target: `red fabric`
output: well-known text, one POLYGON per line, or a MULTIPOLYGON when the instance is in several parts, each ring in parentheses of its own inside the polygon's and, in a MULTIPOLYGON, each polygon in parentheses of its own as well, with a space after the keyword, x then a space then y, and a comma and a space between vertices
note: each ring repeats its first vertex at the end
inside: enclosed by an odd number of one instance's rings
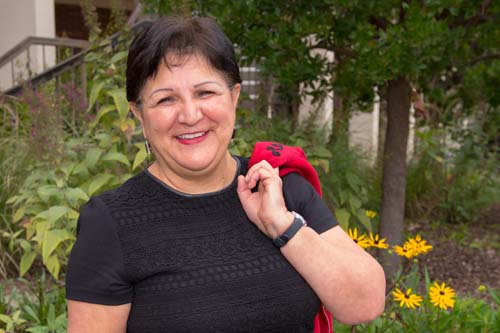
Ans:
POLYGON ((316 171, 313 167, 307 160, 306 156, 303 150, 299 147, 286 146, 282 144, 274 142, 257 142, 254 147, 252 154, 249 161, 249 167, 263 160, 265 160, 270 163, 272 167, 279 167, 279 173, 281 177, 292 172, 297 172, 310 182, 320 195, 322 195, 321 185, 316 171))
MULTIPOLYGON (((292 172, 297 172, 310 182, 321 197, 322 195, 321 185, 316 171, 313 166, 309 163, 303 150, 299 147, 288 146, 274 142, 257 142, 254 147, 252 154, 249 161, 249 168, 260 161, 265 160, 271 164, 274 168, 279 166, 279 171, 280 177, 292 172)), ((314 320, 314 333, 329 333, 333 332, 332 316, 322 304, 320 310, 314 320)))

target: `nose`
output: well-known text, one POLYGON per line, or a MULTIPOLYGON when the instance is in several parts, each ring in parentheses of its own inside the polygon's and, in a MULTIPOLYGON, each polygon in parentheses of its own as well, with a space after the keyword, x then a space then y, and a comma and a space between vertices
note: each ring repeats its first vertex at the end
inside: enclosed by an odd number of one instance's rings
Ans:
POLYGON ((202 110, 201 112, 200 106, 191 99, 186 99, 182 105, 178 115, 178 121, 187 125, 191 126, 195 124, 202 119, 203 115, 202 110))

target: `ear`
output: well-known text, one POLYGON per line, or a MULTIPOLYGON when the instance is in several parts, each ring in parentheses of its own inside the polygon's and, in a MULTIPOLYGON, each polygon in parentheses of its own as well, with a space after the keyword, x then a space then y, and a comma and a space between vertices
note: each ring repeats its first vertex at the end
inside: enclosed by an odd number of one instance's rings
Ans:
POLYGON ((238 102, 241 90, 241 84, 238 83, 234 85, 234 86, 231 90, 231 96, 233 101, 233 105, 235 109, 236 109, 238 102))
POLYGON ((129 105, 130 109, 134 115, 139 121, 140 122, 143 133, 144 138, 147 138, 144 128, 143 117, 142 111, 138 106, 136 103, 130 102, 129 101, 129 105))
POLYGON ((141 124, 142 126, 143 122, 142 112, 140 109, 137 105, 137 104, 133 102, 129 102, 129 105, 130 109, 134 115, 139 121, 141 124))

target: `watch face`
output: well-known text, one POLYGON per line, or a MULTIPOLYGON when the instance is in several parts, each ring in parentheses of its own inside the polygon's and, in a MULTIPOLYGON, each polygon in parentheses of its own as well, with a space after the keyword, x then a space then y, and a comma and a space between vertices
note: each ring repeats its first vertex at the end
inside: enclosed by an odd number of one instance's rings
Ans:
POLYGON ((302 225, 307 225, 307 223, 305 219, 299 214, 296 212, 294 212, 295 218, 299 219, 304 224, 302 225))

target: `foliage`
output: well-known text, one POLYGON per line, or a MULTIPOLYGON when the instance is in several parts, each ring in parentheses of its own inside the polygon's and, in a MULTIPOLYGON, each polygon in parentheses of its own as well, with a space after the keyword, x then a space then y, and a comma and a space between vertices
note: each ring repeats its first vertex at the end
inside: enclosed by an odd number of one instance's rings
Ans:
POLYGON ((250 156, 255 142, 260 141, 274 141, 303 148, 308 159, 318 172, 322 184, 323 196, 335 212, 337 218, 344 230, 351 226, 357 226, 368 232, 373 232, 377 227, 371 220, 375 220, 375 216, 370 219, 366 214, 366 208, 369 204, 368 189, 371 185, 367 163, 361 152, 349 147, 346 140, 340 141, 334 145, 328 145, 324 143, 324 133, 320 130, 313 128, 314 120, 294 127, 291 121, 279 117, 271 119, 261 114, 244 109, 238 109, 236 137, 232 141, 231 147, 232 153, 243 156, 250 156))
MULTIPOLYGON (((466 128, 430 130, 423 132, 418 132, 419 144, 417 151, 410 164, 407 188, 407 213, 410 218, 433 218, 454 223, 461 223, 476 220, 482 210, 493 204, 500 202, 500 176, 498 172, 498 153, 488 146, 488 133, 481 128, 482 124, 477 122, 466 128)), ((487 118, 484 122, 492 125, 487 118)))
POLYGON ((329 190, 325 192, 325 199, 334 203, 336 217, 345 231, 350 226, 356 226, 367 232, 375 232, 379 229, 377 223, 378 219, 376 215, 371 217, 367 216, 366 211, 368 208, 375 209, 370 197, 369 192, 374 185, 372 181, 374 174, 370 168, 366 155, 355 147, 349 147, 346 139, 336 141, 328 147, 332 155, 330 162, 331 165, 330 172, 326 174, 321 173, 323 186, 329 190))
MULTIPOLYGON (((145 2, 150 11, 162 14, 178 13, 180 6, 191 8, 190 13, 214 16, 237 46, 242 60, 259 62, 265 75, 276 80, 281 89, 281 98, 295 111, 301 98, 299 86, 307 87, 301 92, 320 100, 334 88, 336 95, 363 106, 373 102, 373 88, 377 87, 382 99, 387 100, 388 125, 386 129, 383 165, 381 216, 381 232, 391 240, 399 241, 402 236, 405 203, 406 165, 406 144, 408 137, 409 108, 412 88, 425 95, 430 107, 427 116, 434 126, 452 123, 459 117, 474 114, 476 104, 487 103, 494 106, 498 104, 498 81, 500 66, 500 26, 497 19, 500 9, 499 3, 492 1, 450 1, 446 0, 428 1, 361 1, 323 0, 310 2, 300 1, 296 2, 273 0, 233 1, 222 0, 182 1, 149 0, 145 2), (334 52, 335 56, 333 61, 316 53, 318 49, 334 52), (457 101, 454 107, 449 107, 449 99, 457 101)), ((391 255, 382 260, 386 270, 399 265, 391 255)))
MULTIPOLYGON (((335 332, 386 332, 390 333, 409 332, 479 332, 500 332, 500 290, 493 290, 483 286, 478 287, 483 293, 488 289, 492 304, 483 300, 461 295, 456 295, 454 289, 442 282, 432 281, 425 268, 423 275, 417 256, 426 255, 433 248, 419 235, 406 240, 405 244, 392 246, 388 251, 393 251, 406 260, 408 265, 389 280, 390 284, 386 296, 386 305, 384 313, 371 323, 356 325, 344 325, 334 321, 335 332), (408 251, 400 251, 404 247, 408 251)), ((374 246, 368 242, 360 242, 359 240, 368 238, 363 234, 356 236, 359 245, 369 250, 374 246)))
MULTIPOLYGON (((50 148, 50 159, 44 158, 44 154, 40 155, 25 169, 29 175, 24 179, 17 192, 6 202, 13 211, 12 223, 23 228, 15 227, 15 233, 22 229, 25 236, 13 239, 13 247, 23 250, 19 268, 20 276, 25 275, 38 257, 56 279, 65 263, 73 243, 79 208, 91 196, 99 192, 116 186, 132 175, 147 158, 143 145, 132 142, 132 137, 138 133, 135 120, 130 116, 124 90, 123 79, 125 54, 110 47, 100 47, 86 56, 89 61, 97 59, 111 59, 105 62, 95 62, 91 70, 94 75, 86 116, 93 121, 83 123, 75 132, 70 128, 54 136, 54 126, 50 123, 45 124, 43 136, 47 138, 57 138, 58 146, 56 150, 50 148), (98 105, 97 115, 92 116, 94 105, 98 105)), ((39 112, 46 97, 42 92, 36 92, 33 99, 27 105, 29 110, 38 110, 30 114, 35 124, 42 123, 45 115, 39 112)), ((44 143, 37 139, 39 145, 48 148, 44 143)), ((49 94, 50 98, 58 98, 49 94)))
MULTIPOLYGON (((498 199, 497 157, 491 157, 480 147, 498 133, 498 108, 483 108, 485 122, 475 131, 470 128, 456 135, 457 149, 444 149, 441 143, 449 129, 477 110, 477 104, 498 105, 498 62, 479 62, 467 65, 475 57, 489 56, 456 41, 469 41, 479 34, 479 51, 488 50, 498 30, 485 18, 476 23, 485 25, 475 29, 477 1, 465 2, 428 1, 422 10, 417 3, 385 1, 324 1, 295 3, 264 0, 238 2, 218 1, 147 1, 151 6, 162 5, 165 12, 176 10, 184 14, 194 9, 215 15, 231 38, 238 43, 242 61, 261 60, 266 75, 276 78, 280 84, 282 96, 293 104, 298 101, 297 87, 302 84, 311 89, 302 91, 320 99, 334 85, 339 93, 363 103, 371 102, 374 84, 382 85, 403 72, 429 99, 430 119, 423 119, 434 129, 420 133, 420 148, 409 170, 407 207, 411 217, 433 214, 455 221, 472 220, 481 207, 498 199), (331 63, 309 52, 317 46, 337 52, 337 63, 331 63), (396 24, 401 14, 405 15, 403 24, 396 24), (446 131, 436 129, 440 123, 446 131)), ((108 40, 100 42, 96 36, 93 51, 86 56, 90 91, 88 102, 74 86, 63 86, 64 96, 57 96, 54 87, 48 86, 41 92, 27 92, 25 100, 13 100, 0 105, 8 120, 1 123, 0 164, 0 273, 4 279, 13 267, 23 276, 36 277, 39 268, 47 269, 55 279, 60 279, 73 243, 79 208, 89 197, 119 184, 143 167, 147 157, 136 121, 130 116, 124 90, 125 44, 108 40), (53 104, 60 104, 63 118, 54 113, 53 104)), ((363 154, 350 147, 343 137, 331 145, 324 143, 324 133, 310 122, 297 126, 287 117, 270 119, 259 113, 241 109, 238 113, 238 131, 231 147, 233 153, 249 157, 255 141, 277 141, 302 147, 320 175, 325 198, 335 210, 337 218, 344 229, 354 228, 369 250, 384 249, 385 240, 377 235, 379 219, 377 215, 378 202, 370 194, 376 176, 372 168, 368 167, 363 154)), ((339 325, 335 331, 386 332, 427 331, 486 332, 488 328, 500 327, 498 291, 490 291, 496 307, 475 299, 459 296, 453 309, 445 311, 435 308, 427 298, 414 310, 402 308, 388 295, 386 313, 373 323, 354 327, 339 325)), ((0 290, 0 332, 61 332, 65 330, 64 290, 57 282, 46 283, 42 273, 35 288, 27 292, 0 290)), ((418 280, 419 270, 415 269, 395 276, 395 287, 406 292, 421 292, 431 285, 429 276, 423 283, 418 280)), ((496 3, 485 9, 483 15, 498 9, 496 3)))
POLYGON ((66 304, 64 288, 56 284, 49 286, 44 274, 42 273, 34 285, 31 281, 21 279, 0 284, 0 291, 6 287, 4 286, 14 285, 6 296, 0 296, 0 332, 11 333, 21 332, 44 333, 59 333, 66 332, 67 320, 66 304))

